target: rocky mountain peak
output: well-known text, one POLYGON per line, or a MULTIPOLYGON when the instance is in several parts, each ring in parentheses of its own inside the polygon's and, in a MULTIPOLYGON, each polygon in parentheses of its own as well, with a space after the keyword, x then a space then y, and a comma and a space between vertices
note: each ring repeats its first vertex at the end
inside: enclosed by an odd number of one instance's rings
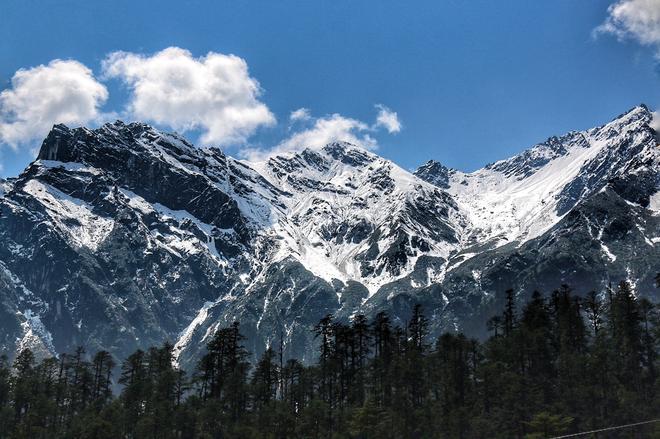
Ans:
POLYGON ((501 303, 501 292, 513 287, 522 297, 531 289, 549 289, 564 281, 586 290, 604 279, 634 279, 639 290, 651 284, 659 259, 660 234, 658 152, 651 112, 641 105, 601 127, 554 136, 514 157, 466 174, 430 160, 412 174, 372 152, 344 142, 277 155, 258 163, 234 160, 215 148, 197 148, 180 136, 159 131, 146 124, 114 122, 93 130, 56 125, 44 141, 38 157, 16 180, 0 182, 0 326, 0 346, 8 350, 34 343, 51 352, 69 350, 73 345, 108 349, 120 357, 135 349, 173 340, 177 360, 186 365, 194 364, 210 334, 219 327, 240 319, 250 350, 257 355, 281 332, 286 333, 285 354, 307 358, 315 339, 308 329, 329 312, 344 320, 357 313, 391 312, 393 319, 404 323, 413 304, 422 303, 431 319, 433 334, 461 328, 476 336, 484 332, 483 322, 501 303))
POLYGON ((606 125, 614 124, 615 125, 627 125, 638 121, 644 124, 650 124, 654 117, 653 113, 646 105, 642 103, 619 115, 606 125))
POLYGON ((332 142, 321 149, 324 152, 334 159, 344 164, 355 167, 359 167, 367 165, 372 162, 378 157, 369 152, 365 149, 347 142, 332 142))
POLYGON ((147 124, 135 122, 127 124, 122 121, 118 120, 112 123, 107 123, 96 129, 90 129, 83 127, 72 129, 62 124, 55 125, 42 144, 37 159, 42 160, 88 164, 102 160, 102 156, 112 159, 113 155, 110 150, 115 150, 121 156, 128 151, 154 154, 158 155, 160 149, 164 152, 179 155, 186 154, 194 156, 200 156, 201 151, 179 135, 162 132, 147 124))
POLYGON ((449 178, 454 170, 445 166, 439 162, 434 160, 429 160, 418 168, 414 173, 415 176, 436 186, 445 189, 449 188, 449 178))

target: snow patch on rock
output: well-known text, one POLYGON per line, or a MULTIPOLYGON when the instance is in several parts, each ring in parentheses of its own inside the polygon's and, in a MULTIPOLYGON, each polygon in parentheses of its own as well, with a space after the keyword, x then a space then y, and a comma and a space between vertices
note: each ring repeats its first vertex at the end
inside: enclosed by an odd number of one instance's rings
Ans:
POLYGON ((202 325, 207 318, 209 309, 216 304, 214 302, 205 302, 189 325, 183 330, 174 346, 172 356, 173 354, 173 363, 175 367, 178 367, 179 358, 182 352, 188 345, 196 329, 201 325, 202 325))
POLYGON ((658 191, 650 197, 650 202, 648 208, 657 214, 660 214, 660 191, 658 191))
POLYGON ((72 197, 49 185, 33 179, 28 181, 23 188, 24 192, 31 195, 43 205, 47 213, 57 228, 64 233, 79 247, 83 247, 93 251, 97 250, 99 246, 112 231, 114 224, 114 220, 93 213, 93 206, 79 199, 72 197))

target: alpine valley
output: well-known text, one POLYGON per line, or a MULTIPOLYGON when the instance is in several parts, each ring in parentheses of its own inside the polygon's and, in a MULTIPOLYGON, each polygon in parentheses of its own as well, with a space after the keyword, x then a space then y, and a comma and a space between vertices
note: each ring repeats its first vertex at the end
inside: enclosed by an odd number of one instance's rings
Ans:
POLYGON ((72 351, 78 344, 92 352, 103 348, 122 360, 134 350, 170 341, 175 345, 175 360, 185 368, 197 362, 214 330, 240 320, 248 350, 256 354, 283 341, 284 356, 312 361, 315 349, 313 326, 328 313, 343 321, 361 313, 369 317, 386 310, 397 324, 405 324, 414 305, 420 303, 431 323, 431 335, 458 330, 479 338, 486 334, 486 320, 502 308, 506 290, 512 287, 519 302, 528 300, 535 289, 547 294, 564 282, 579 293, 604 292, 610 282, 630 281, 637 295, 659 299, 653 280, 660 268, 660 150, 652 124, 653 114, 642 104, 600 127, 550 138, 514 157, 466 174, 431 160, 412 173, 358 146, 344 143, 273 156, 261 162, 238 161, 215 148, 197 148, 176 134, 165 133, 144 124, 115 122, 94 130, 56 125, 44 141, 37 158, 16 178, 0 181, 0 350, 13 353, 27 346, 44 355, 72 351))

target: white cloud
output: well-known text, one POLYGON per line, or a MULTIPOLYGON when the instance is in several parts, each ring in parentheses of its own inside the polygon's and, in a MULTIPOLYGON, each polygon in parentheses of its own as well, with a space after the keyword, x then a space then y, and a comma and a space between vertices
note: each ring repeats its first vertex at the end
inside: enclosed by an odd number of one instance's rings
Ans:
POLYGON ((257 80, 249 76, 247 63, 241 57, 210 52, 201 58, 194 58, 189 51, 175 47, 170 47, 150 56, 124 52, 112 52, 103 62, 104 76, 121 78, 130 88, 131 94, 128 110, 135 119, 152 121, 182 131, 201 129, 202 133, 200 141, 204 144, 242 144, 259 127, 275 124, 275 118, 267 106, 259 100, 261 89, 257 80))
POLYGON ((402 127, 398 117, 397 113, 391 110, 387 107, 381 104, 374 105, 379 111, 377 117, 375 127, 383 127, 390 133, 396 133, 400 132, 402 127))
MULTIPOLYGON (((124 52, 112 52, 103 61, 103 79, 118 78, 128 86, 130 93, 124 111, 128 116, 141 121, 149 121, 181 131, 201 130, 201 144, 244 144, 259 127, 275 124, 275 118, 267 106, 260 101, 261 89, 256 79, 250 77, 246 62, 240 57, 209 52, 205 57, 194 58, 189 51, 174 46, 151 55, 146 55, 124 52)), ((116 113, 102 113, 99 108, 108 100, 108 89, 98 81, 89 68, 74 60, 54 60, 48 64, 20 70, 13 76, 11 88, 0 92, 0 141, 13 147, 41 138, 57 123, 84 125, 114 117, 116 113)), ((270 150, 257 150, 245 147, 240 151, 245 155, 253 157, 310 148, 319 148, 333 141, 345 141, 370 149, 378 148, 377 141, 372 135, 382 130, 391 134, 401 131, 401 125, 396 112, 378 103, 376 120, 371 124, 337 114, 316 118, 304 107, 291 112, 289 119, 298 129, 270 150)))
POLYGON ((657 110, 652 113, 653 118, 650 124, 651 129, 652 127, 655 131, 660 132, 660 114, 657 110))
POLYGON ((608 16, 604 23, 595 29, 595 34, 607 33, 614 35, 621 40, 626 39, 632 39, 644 45, 656 46, 659 55, 660 53, 660 0, 619 0, 608 7, 608 16))
POLYGON ((319 118, 314 121, 313 125, 308 128, 295 133, 272 149, 268 150, 248 148, 243 150, 242 154, 250 160, 258 161, 272 155, 302 150, 306 148, 317 149, 335 141, 345 141, 362 147, 366 149, 374 149, 378 146, 376 140, 369 135, 371 128, 366 124, 358 120, 345 117, 339 114, 334 114, 319 118))
POLYGON ((101 114, 99 108, 108 99, 108 92, 105 86, 95 79, 91 70, 77 61, 56 59, 45 65, 18 70, 12 78, 10 88, 0 92, 0 141, 14 148, 43 138, 54 124, 61 123, 73 125, 83 125, 100 118, 101 114))
POLYGON ((292 112, 290 116, 291 121, 298 121, 307 122, 304 129, 300 129, 271 149, 260 149, 248 147, 241 150, 241 154, 249 160, 254 161, 260 161, 270 156, 283 153, 300 151, 307 148, 316 149, 321 148, 329 143, 337 141, 344 141, 371 150, 378 149, 378 142, 372 135, 377 133, 382 128, 391 134, 399 132, 402 127, 396 112, 381 104, 374 105, 379 110, 375 122, 371 125, 356 119, 346 117, 336 113, 323 117, 313 118, 308 108, 301 108, 292 112))
POLYGON ((311 118, 311 114, 309 109, 303 107, 291 112, 289 119, 293 122, 298 121, 303 121, 310 120, 311 118))
POLYGON ((294 134, 279 145, 280 148, 287 151, 303 149, 307 147, 312 148, 320 148, 334 141, 344 141, 358 145, 368 149, 376 148, 376 141, 366 133, 369 129, 368 125, 355 119, 345 117, 339 114, 331 114, 333 115, 316 119, 312 127, 294 134))

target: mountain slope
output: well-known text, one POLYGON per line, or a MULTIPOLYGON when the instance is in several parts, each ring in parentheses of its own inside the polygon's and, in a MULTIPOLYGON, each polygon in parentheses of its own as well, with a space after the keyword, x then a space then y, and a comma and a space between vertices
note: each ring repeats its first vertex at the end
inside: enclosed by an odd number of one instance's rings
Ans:
POLYGON ((275 156, 257 164, 236 160, 213 148, 200 150, 177 135, 164 133, 144 124, 109 123, 96 130, 56 126, 45 140, 38 157, 18 178, 0 182, 0 316, 0 344, 10 352, 27 345, 44 352, 60 352, 81 344, 92 350, 104 348, 121 358, 136 348, 171 340, 179 363, 192 366, 213 330, 239 319, 248 338, 248 348, 256 353, 284 338, 285 354, 311 360, 314 341, 311 327, 328 312, 343 320, 359 312, 389 311, 395 321, 405 322, 414 303, 422 303, 432 318, 434 333, 459 327, 475 335, 484 334, 484 320, 501 305, 503 291, 512 286, 522 299, 536 287, 547 291, 566 281, 583 291, 604 288, 603 282, 630 279, 640 294, 654 294, 651 280, 660 267, 659 154, 650 111, 641 105, 598 128, 551 138, 514 157, 467 174, 431 161, 412 174, 385 159, 346 142, 275 156))

